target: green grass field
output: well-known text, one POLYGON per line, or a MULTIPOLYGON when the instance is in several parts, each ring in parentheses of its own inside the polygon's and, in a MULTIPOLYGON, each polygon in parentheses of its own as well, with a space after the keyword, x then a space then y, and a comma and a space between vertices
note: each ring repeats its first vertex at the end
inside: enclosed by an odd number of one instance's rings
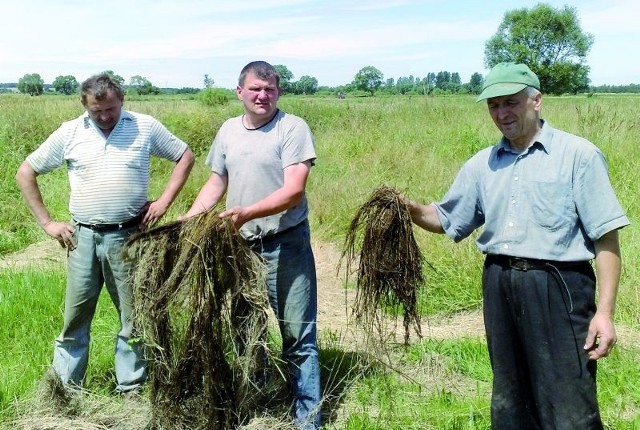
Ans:
MULTIPOLYGON (((382 183, 394 186, 409 197, 427 203, 442 197, 462 163, 477 150, 495 143, 499 137, 483 103, 477 104, 471 96, 431 97, 350 98, 346 99, 283 97, 279 107, 306 119, 316 138, 318 159, 308 182, 313 237, 340 248, 352 217, 373 190, 382 183)), ((391 351, 393 370, 370 362, 341 343, 339 332, 325 329, 320 338, 323 379, 339 392, 340 417, 331 417, 325 428, 375 429, 489 429, 489 404, 491 372, 483 338, 470 337, 423 341, 391 351)), ((620 232, 624 265, 615 321, 629 337, 622 339, 612 355, 599 363, 599 399, 607 429, 640 429, 640 377, 639 372, 640 286, 640 242, 637 162, 639 154, 640 122, 636 113, 640 96, 544 97, 543 117, 554 126, 586 137, 602 149, 607 157, 612 182, 633 225, 620 232)), ((24 411, 21 405, 32 396, 52 357, 53 340, 61 326, 65 274, 62 269, 32 267, 22 270, 3 270, 0 274, 0 402, 0 428, 24 411)), ((83 112, 76 97, 35 97, 0 94, 0 148, 4 161, 0 179, 0 257, 46 239, 22 201, 13 176, 18 166, 60 123, 83 112)), ((456 245, 446 237, 416 230, 416 237, 427 260, 436 270, 425 267, 427 285, 421 296, 421 311, 425 316, 438 317, 481 308, 480 276, 482 260, 472 237, 456 245)), ((186 186, 167 216, 169 220, 186 211, 208 174, 203 161, 216 130, 227 117, 242 113, 237 101, 221 107, 206 107, 189 100, 166 98, 124 102, 127 109, 152 114, 191 145, 199 160, 186 186)), ((102 297, 93 327, 92 354, 86 385, 91 390, 112 397, 112 337, 117 323, 108 297, 102 297)), ((67 219, 68 184, 64 168, 41 178, 41 186, 46 203, 56 218, 67 219)), ((151 197, 158 195, 172 166, 163 162, 154 163, 151 197)))

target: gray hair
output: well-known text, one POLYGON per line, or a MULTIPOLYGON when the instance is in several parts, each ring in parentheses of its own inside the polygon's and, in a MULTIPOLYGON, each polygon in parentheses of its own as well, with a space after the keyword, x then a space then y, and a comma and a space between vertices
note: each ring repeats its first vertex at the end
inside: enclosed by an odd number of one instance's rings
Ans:
POLYGON ((529 98, 534 99, 539 95, 541 94, 541 91, 531 86, 527 86, 524 90, 529 98))

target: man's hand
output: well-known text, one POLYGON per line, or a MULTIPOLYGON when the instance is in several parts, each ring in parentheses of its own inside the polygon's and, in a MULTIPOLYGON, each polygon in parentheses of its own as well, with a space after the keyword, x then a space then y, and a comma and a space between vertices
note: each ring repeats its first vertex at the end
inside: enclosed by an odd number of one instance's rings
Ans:
POLYGON ((145 214, 142 221, 141 228, 143 230, 150 228, 160 220, 164 216, 168 209, 168 205, 164 204, 159 200, 147 202, 143 210, 145 214))
POLYGON ((76 247, 76 243, 73 237, 74 228, 71 224, 62 222, 48 221, 43 227, 44 231, 50 236, 58 241, 63 248, 67 248, 70 250, 74 250, 76 247))
POLYGON ((234 226, 238 229, 245 223, 249 220, 245 208, 240 207, 234 207, 226 210, 220 213, 219 216, 221 218, 230 218, 234 226))
POLYGON ((617 340, 617 338, 613 322, 610 316, 597 311, 590 323, 587 337, 585 342, 584 349, 588 350, 589 360, 597 360, 607 356, 613 348, 617 340))
POLYGON ((426 230, 431 232, 440 234, 445 233, 436 211, 435 206, 431 205, 424 205, 407 198, 407 197, 401 194, 400 199, 408 208, 413 223, 426 230))

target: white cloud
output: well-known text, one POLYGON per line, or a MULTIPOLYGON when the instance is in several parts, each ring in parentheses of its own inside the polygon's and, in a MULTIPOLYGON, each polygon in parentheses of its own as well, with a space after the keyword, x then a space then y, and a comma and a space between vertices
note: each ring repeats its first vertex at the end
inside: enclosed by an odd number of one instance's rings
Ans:
MULTIPOLYGON (((465 76, 477 71, 483 73, 484 42, 495 32, 506 10, 532 6, 524 0, 515 0, 505 7, 503 2, 487 2, 480 4, 474 1, 444 2, 432 0, 266 0, 259 2, 213 2, 209 0, 114 0, 108 3, 91 0, 21 0, 3 5, 3 20, 0 26, 0 82, 15 81, 26 73, 40 73, 47 82, 61 74, 85 75, 109 68, 123 75, 141 74, 153 81, 154 76, 173 85, 200 86, 202 73, 208 72, 218 82, 233 86, 240 67, 252 59, 261 58, 287 65, 297 75, 307 74, 316 77, 321 85, 337 85, 349 82, 360 67, 373 64, 390 77, 420 75, 427 71, 449 70, 465 76)), ((629 51, 637 48, 629 40, 637 39, 639 11, 632 0, 577 0, 572 2, 578 9, 583 29, 595 35, 595 44, 588 60, 594 74, 600 74, 611 64, 625 63, 619 69, 637 70, 640 57, 629 51), (607 60, 605 55, 622 57, 607 60), (623 44, 626 51, 616 51, 623 44)), ((562 7, 566 1, 552 0, 554 7, 562 7)), ((609 74, 622 74, 625 70, 609 71, 609 74)))

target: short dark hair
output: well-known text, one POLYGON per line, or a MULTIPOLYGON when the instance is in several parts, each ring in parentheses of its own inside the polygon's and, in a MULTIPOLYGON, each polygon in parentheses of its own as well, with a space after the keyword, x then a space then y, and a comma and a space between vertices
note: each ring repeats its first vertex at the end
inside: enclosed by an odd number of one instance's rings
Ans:
POLYGON ((103 72, 92 76, 84 81, 81 86, 81 99, 84 106, 88 95, 92 95, 97 100, 102 100, 107 97, 108 91, 115 93, 120 100, 124 100, 124 94, 119 83, 108 74, 103 72))
POLYGON ((257 78, 264 80, 268 80, 275 77, 277 86, 279 86, 280 77, 276 69, 272 65, 267 62, 263 61, 254 61, 249 63, 241 70, 238 82, 238 84, 241 88, 244 84, 245 78, 249 73, 253 73, 257 78))

